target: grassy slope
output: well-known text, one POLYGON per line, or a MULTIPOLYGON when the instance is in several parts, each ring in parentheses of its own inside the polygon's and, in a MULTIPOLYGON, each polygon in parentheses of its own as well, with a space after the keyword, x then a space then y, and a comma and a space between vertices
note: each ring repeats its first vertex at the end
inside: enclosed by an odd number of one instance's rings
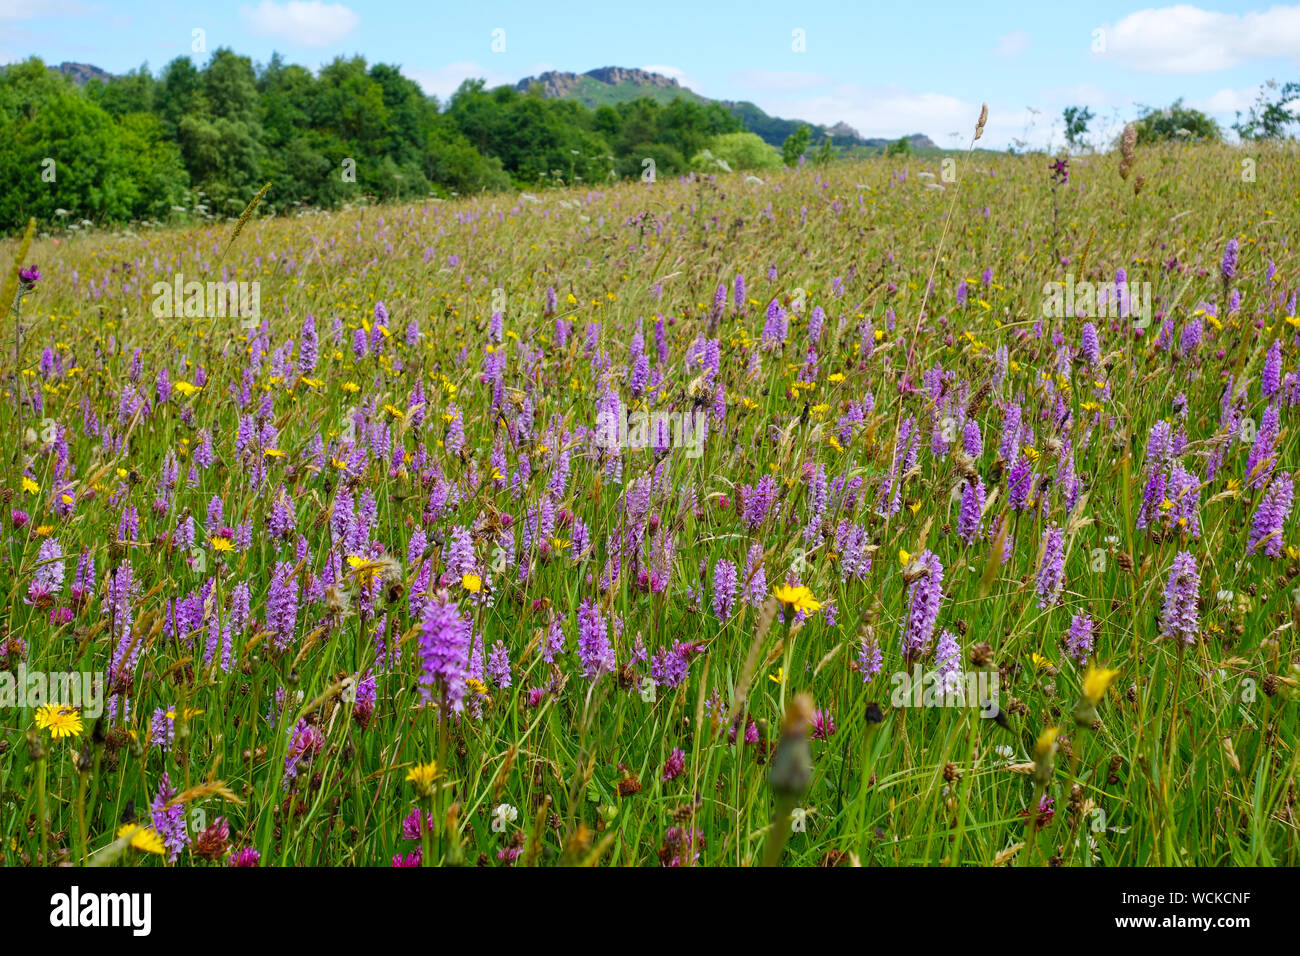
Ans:
MULTIPOLYGON (((280 450, 261 489, 232 443, 240 410, 229 394, 248 358, 232 322, 153 318, 149 285, 174 274, 215 278, 229 227, 40 241, 30 256, 46 276, 24 305, 32 365, 46 343, 74 358, 78 371, 44 382, 44 416, 68 427, 78 500, 72 518, 53 515, 53 458, 34 432, 27 448, 38 492, 13 491, 33 524, 4 530, 5 629, 28 643, 27 668, 104 670, 113 648, 98 596, 63 625, 23 602, 43 528, 71 555, 93 548, 101 578, 128 553, 139 583, 133 631, 145 638, 129 719, 110 735, 83 793, 70 756, 81 742, 43 740, 47 759, 33 763, 24 739, 32 713, 5 710, 0 768, 0 860, 10 865, 38 854, 36 779, 44 779, 52 855, 107 846, 129 800, 146 807, 165 769, 178 789, 221 778, 231 797, 198 796, 191 807, 230 818, 236 845, 258 847, 265 863, 378 864, 414 848, 399 826, 418 799, 404 778, 411 765, 437 757, 446 787, 430 802, 440 826, 455 801, 458 838, 429 841, 431 856, 493 859, 511 837, 490 830, 490 808, 515 804, 527 862, 591 857, 613 864, 657 864, 671 826, 691 821, 704 865, 757 862, 773 807, 765 756, 796 691, 834 715, 837 733, 814 743, 807 832, 792 836, 786 861, 808 865, 847 853, 867 864, 1295 864, 1296 705, 1281 693, 1298 650, 1290 608, 1297 556, 1242 558, 1256 491, 1239 484, 1249 446, 1230 440, 1221 473, 1201 490, 1202 535, 1152 538, 1135 528, 1147 431, 1187 396, 1188 465, 1201 476, 1218 432, 1222 370, 1250 382, 1241 413, 1260 421, 1259 371, 1267 345, 1282 337, 1288 370, 1296 368, 1295 332, 1268 301, 1266 262, 1292 287, 1300 280, 1300 257, 1281 237, 1300 217, 1294 160, 1261 157, 1257 182, 1242 184, 1233 151, 1141 152, 1142 194, 1118 179, 1110 156, 1075 164, 1070 187, 1053 197, 1040 157, 979 157, 947 191, 926 190, 916 172, 938 165, 882 160, 781 173, 752 188, 738 179, 546 193, 540 205, 492 198, 250 222, 223 262, 235 279, 258 279, 277 348, 314 313, 323 346, 312 383, 255 372, 252 405, 271 395, 280 450), (322 433, 334 457, 349 406, 361 404, 465 487, 464 499, 429 530, 474 525, 495 509, 521 519, 543 497, 559 442, 548 423, 591 424, 601 387, 582 340, 588 322, 621 381, 633 325, 669 315, 666 401, 679 409, 698 372, 683 363, 690 341, 707 331, 713 290, 742 272, 749 281, 743 316, 728 308, 719 328, 728 424, 712 428, 700 459, 670 452, 651 506, 677 543, 670 588, 646 595, 624 574, 609 592, 596 590, 629 482, 652 474, 649 453, 626 451, 622 485, 604 479, 599 461, 577 456, 561 504, 591 525, 596 551, 582 564, 565 552, 531 556, 531 574, 495 573, 491 607, 458 599, 488 643, 503 641, 515 669, 512 687, 490 686, 482 717, 451 724, 418 707, 414 654, 379 677, 379 705, 368 729, 351 721, 336 680, 372 666, 376 622, 304 607, 289 656, 269 655, 263 630, 271 568, 295 552, 263 531, 274 488, 293 495, 310 571, 324 568, 331 547, 325 517, 340 484, 374 493, 379 521, 372 536, 403 561, 430 490, 413 484, 412 463, 372 462, 356 474, 310 467, 309 440, 322 433), (1099 282, 1123 265, 1183 327, 1203 299, 1223 298, 1216 270, 1226 238, 1243 239, 1238 279, 1247 310, 1208 332, 1197 362, 1180 361, 1121 328, 1102 327, 1104 365, 1055 364, 1052 333, 1078 343, 1079 322, 1051 323, 1035 338, 1044 283, 1065 278, 1052 249, 1099 282), (969 709, 889 706, 907 594, 898 552, 929 548, 946 567, 940 626, 991 646, 1012 726, 1005 730, 969 709), (164 602, 204 582, 169 540, 184 508, 201 518, 213 496, 257 530, 249 552, 205 557, 222 604, 237 581, 251 581, 254 623, 241 637, 233 673, 195 667, 203 639, 163 637, 164 602), (1011 349, 1011 372, 975 414, 987 449, 975 466, 996 496, 985 521, 1015 536, 1008 564, 992 563, 989 539, 967 547, 954 535, 956 464, 930 452, 931 402, 897 383, 939 364, 976 386, 989 378, 997 345, 1011 349), (1070 516, 1050 489, 1042 512, 1009 512, 995 459, 1002 400, 1024 401, 1043 472, 1056 475, 1043 410, 1053 408, 1064 371, 1076 465, 1086 494, 1070 516), (707 642, 684 684, 649 703, 608 675, 591 687, 576 661, 574 608, 586 596, 622 619, 620 666, 639 634, 651 652, 678 638, 707 642), (469 482, 469 458, 481 480, 499 423, 480 375, 494 287, 506 291, 507 407, 528 387, 534 400, 533 479, 520 491, 469 482), (794 568, 839 620, 820 611, 794 632, 745 605, 722 623, 710 612, 714 561, 740 563, 753 542, 765 549, 769 585, 794 568), (810 466, 867 482, 849 518, 879 546, 867 578, 843 580, 833 538, 802 552, 810 466), (120 454, 83 435, 82 403, 113 424, 135 347, 143 351, 141 387, 152 393, 158 368, 191 382, 202 362, 210 384, 193 398, 175 397, 134 422, 120 454), (1069 721, 1083 675, 1059 645, 1074 612, 1098 622, 1096 660, 1121 671, 1091 732, 1069 721), (1184 548, 1201 562, 1202 632, 1188 649, 1159 638, 1158 616, 1169 563, 1184 548), (904 480, 902 510, 884 520, 871 514, 901 419, 921 422, 920 466, 904 480), (1026 851, 1032 740, 1055 724, 1065 729, 1047 791, 1056 812, 1026 851), (1068 548, 1063 606, 1039 609, 1033 587, 1042 531, 1063 524, 1068 548), (783 349, 748 371, 768 301, 808 292, 783 349), (784 515, 751 529, 734 512, 738 491, 766 474, 779 480, 784 515), (301 716, 318 721, 326 744, 292 785, 282 783, 288 728, 301 716), (355 361, 349 344, 382 299, 392 320, 385 358, 355 361), (815 388, 794 394, 811 307, 827 310, 815 388), (155 708, 197 708, 170 751, 143 745, 155 708), (830 441, 844 403, 874 393, 876 410, 836 449, 830 441), (569 647, 553 671, 537 653, 552 607, 563 614, 569 647), (719 705, 743 701, 762 743, 733 746, 719 705), (216 427, 217 464, 185 482, 198 427, 216 427), (876 636, 885 671, 868 685, 854 666, 860 633, 876 636), (151 509, 167 453, 179 455, 181 484, 162 515, 151 509), (554 284, 575 338, 559 349, 542 303, 554 284), (139 543, 111 546, 126 500, 141 511, 139 543), (453 403, 465 420, 466 460, 442 446, 453 403), (429 396, 423 426, 381 410, 405 413, 417 378, 429 396), (673 747, 686 750, 686 773, 665 784, 660 771, 673 747), (869 359, 857 351, 864 318, 882 333, 869 359), (266 718, 281 686, 292 704, 274 727, 266 718), (919 337, 912 341, 931 271, 935 282, 919 337), (566 686, 530 708, 529 687, 566 686), (883 706, 885 721, 867 734, 867 704, 883 706), (331 345, 330 316, 346 322, 345 343, 331 345), (953 297, 962 280, 976 281, 965 309, 953 297), (414 319, 424 334, 412 349, 402 335, 414 319), (545 353, 526 364, 518 342, 545 353), (86 299, 90 279, 109 289, 86 299)), ((388 609, 391 643, 412 629, 404 595, 388 609)), ((1279 443, 1281 469, 1296 465, 1294 428, 1279 443)), ((17 433, 7 393, 0 428, 17 433)))

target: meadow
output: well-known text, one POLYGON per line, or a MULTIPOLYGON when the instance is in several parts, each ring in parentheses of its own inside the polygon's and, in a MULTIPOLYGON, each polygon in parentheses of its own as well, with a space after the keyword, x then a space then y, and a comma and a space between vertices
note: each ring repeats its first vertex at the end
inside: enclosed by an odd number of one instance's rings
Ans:
POLYGON ((799 166, 770 174, 706 176, 368 207, 177 229, 78 229, 0 243, 15 308, 4 325, 0 653, 10 695, 0 712, 0 863, 173 866, 606 865, 974 866, 1297 865, 1299 539, 1292 504, 1300 378, 1300 162, 1295 151, 1167 146, 1054 159, 986 153, 799 166), (260 315, 217 314, 189 282, 256 283, 260 315))

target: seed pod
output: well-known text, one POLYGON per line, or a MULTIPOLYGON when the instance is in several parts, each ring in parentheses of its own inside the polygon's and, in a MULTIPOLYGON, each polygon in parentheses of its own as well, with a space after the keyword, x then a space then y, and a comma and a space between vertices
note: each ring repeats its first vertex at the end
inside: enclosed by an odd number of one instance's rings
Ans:
POLYGON ((1120 139, 1120 147, 1121 157, 1119 165, 1119 175, 1126 181, 1136 162, 1135 151, 1137 140, 1137 132, 1135 124, 1131 122, 1125 126, 1120 139))

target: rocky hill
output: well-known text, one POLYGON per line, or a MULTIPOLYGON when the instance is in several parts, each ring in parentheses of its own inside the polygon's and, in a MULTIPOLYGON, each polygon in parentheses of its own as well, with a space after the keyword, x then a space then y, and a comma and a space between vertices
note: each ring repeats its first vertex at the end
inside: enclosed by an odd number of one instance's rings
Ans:
POLYGON ((113 74, 91 64, 78 63, 65 61, 56 66, 51 66, 50 69, 70 77, 78 86, 97 79, 105 83, 113 78, 113 74))
MULTIPOLYGON (((677 97, 704 103, 713 101, 681 85, 673 78, 641 69, 607 66, 581 73, 550 71, 520 81, 515 87, 523 93, 536 86, 545 97, 575 99, 592 108, 648 97, 665 104, 677 97)), ((779 148, 805 121, 771 116, 751 102, 718 100, 742 120, 746 129, 779 148)), ((812 140, 815 144, 829 135, 836 146, 883 147, 891 141, 880 138, 864 138, 854 129, 842 121, 830 127, 807 122, 813 133, 812 140)), ((925 134, 915 133, 908 137, 914 148, 939 148, 925 134)))

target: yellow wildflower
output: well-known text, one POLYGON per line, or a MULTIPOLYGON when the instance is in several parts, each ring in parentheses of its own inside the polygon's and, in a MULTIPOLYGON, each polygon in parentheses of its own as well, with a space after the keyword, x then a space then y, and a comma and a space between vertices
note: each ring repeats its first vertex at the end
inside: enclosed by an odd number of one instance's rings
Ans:
POLYGON ((54 739, 79 736, 84 729, 81 717, 75 709, 58 705, 43 705, 36 709, 35 719, 38 729, 48 730, 54 739))
POLYGON ((431 794, 434 781, 439 773, 436 763, 432 761, 426 764, 416 764, 408 772, 406 780, 412 782, 419 793, 425 796, 431 794))
POLYGON ((810 589, 805 586, 794 587, 786 585, 776 587, 773 594, 780 602, 806 613, 815 612, 821 608, 821 603, 815 599, 810 589))

